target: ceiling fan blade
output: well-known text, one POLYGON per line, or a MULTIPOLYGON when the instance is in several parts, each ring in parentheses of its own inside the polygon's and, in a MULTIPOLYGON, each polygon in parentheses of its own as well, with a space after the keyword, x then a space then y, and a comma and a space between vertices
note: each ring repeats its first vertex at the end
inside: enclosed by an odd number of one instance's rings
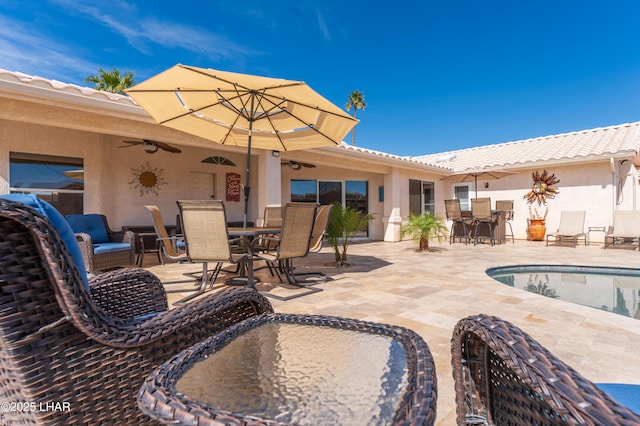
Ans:
POLYGON ((118 148, 126 148, 134 146, 143 144, 145 142, 141 141, 124 141, 122 142, 130 145, 127 145, 121 146, 118 148))
POLYGON ((281 165, 286 166, 288 166, 294 170, 299 170, 303 167, 312 168, 316 167, 314 164, 295 161, 291 160, 292 161, 285 161, 281 163, 281 165))
POLYGON ((154 142, 159 148, 171 153, 179 153, 183 152, 181 150, 166 143, 162 142, 155 142, 154 140, 154 142))

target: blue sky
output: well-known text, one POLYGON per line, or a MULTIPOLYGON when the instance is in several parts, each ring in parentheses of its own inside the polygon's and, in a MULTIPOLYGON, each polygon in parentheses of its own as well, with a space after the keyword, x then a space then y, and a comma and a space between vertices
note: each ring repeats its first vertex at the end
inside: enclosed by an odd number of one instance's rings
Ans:
POLYGON ((343 109, 352 90, 364 92, 368 108, 357 113, 361 122, 356 129, 356 145, 399 155, 419 155, 630 122, 640 121, 640 38, 637 27, 640 5, 637 0, 509 0, 409 1, 319 0, 225 1, 221 0, 143 1, 60 0, 42 1, 3 0, 0 4, 0 68, 80 85, 99 68, 133 72, 137 83, 178 63, 303 81, 343 109))

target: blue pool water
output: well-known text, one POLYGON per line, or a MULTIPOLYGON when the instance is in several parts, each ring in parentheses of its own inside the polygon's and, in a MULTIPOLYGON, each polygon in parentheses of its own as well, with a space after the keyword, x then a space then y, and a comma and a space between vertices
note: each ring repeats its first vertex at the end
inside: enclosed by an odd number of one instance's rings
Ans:
POLYGON ((640 320, 640 269, 558 265, 517 265, 486 269, 486 274, 502 283, 513 287, 550 297, 634 318, 640 320))

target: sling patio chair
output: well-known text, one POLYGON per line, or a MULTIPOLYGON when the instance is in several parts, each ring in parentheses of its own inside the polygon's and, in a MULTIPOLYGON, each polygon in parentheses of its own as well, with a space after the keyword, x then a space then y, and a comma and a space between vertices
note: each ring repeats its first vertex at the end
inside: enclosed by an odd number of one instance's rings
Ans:
POLYGON ((485 239, 489 239, 491 245, 495 245, 495 239, 494 230, 497 223, 496 218, 491 209, 491 198, 476 198, 471 200, 472 217, 472 221, 474 228, 473 235, 474 241, 474 245, 479 243, 480 240, 485 239), (480 232, 482 227, 486 228, 486 234, 481 234, 480 232))
POLYGON ((240 253, 231 247, 238 243, 239 239, 230 240, 227 227, 225 206, 221 200, 178 200, 177 204, 180 211, 181 223, 186 249, 187 258, 193 262, 199 262, 203 263, 200 288, 194 293, 175 303, 184 303, 204 293, 209 282, 209 288, 213 289, 215 281, 224 263, 238 264, 247 258, 247 252, 240 253), (217 263, 210 274, 208 270, 208 265, 211 261, 217 263))
POLYGON ((640 248, 640 211, 636 210, 615 210, 613 227, 609 230, 605 236, 604 249, 612 245, 619 247, 631 247, 635 246, 636 250, 640 248))
POLYGON ((452 222, 451 229, 449 234, 450 244, 455 242, 456 237, 457 239, 464 240, 465 244, 468 244, 470 240, 470 234, 471 230, 470 227, 471 223, 470 218, 463 217, 460 205, 460 200, 458 199, 445 200, 446 218, 452 222))
POLYGON ((562 211, 561 214, 559 226, 557 231, 546 235, 546 245, 549 246, 549 240, 553 238, 557 244, 562 245, 563 242, 572 242, 574 249, 580 239, 584 240, 584 244, 587 245, 587 235, 584 231, 585 216, 587 212, 583 211, 562 211))
POLYGON ((505 226, 509 225, 508 226, 510 231, 510 235, 505 233, 505 237, 511 235, 513 244, 515 242, 513 230, 512 226, 512 222, 514 217, 514 200, 496 200, 496 211, 500 211, 504 212, 504 216, 505 226))
POLYGON ((299 289, 307 289, 303 292, 297 292, 290 296, 281 297, 275 294, 265 293, 266 296, 282 300, 287 300, 322 291, 321 289, 298 283, 293 274, 292 259, 308 256, 309 248, 316 215, 317 205, 312 203, 293 202, 286 205, 281 232, 278 237, 264 237, 263 240, 270 240, 277 243, 276 249, 269 251, 256 252, 255 257, 268 263, 276 273, 280 282, 284 284, 282 273, 286 277, 288 284, 299 289))
POLYGON ((157 424, 139 410, 136 398, 143 382, 152 371, 178 353, 244 319, 273 311, 269 301, 253 289, 232 288, 209 294, 188 304, 169 309, 165 291, 157 277, 141 268, 125 268, 100 274, 92 278, 87 276, 79 246, 69 225, 58 211, 44 201, 32 195, 13 194, 0 197, 0 284, 3 296, 0 300, 0 394, 3 401, 27 402, 39 408, 54 403, 64 404, 61 410, 30 409, 0 412, 0 424, 69 425, 123 424, 130 425, 157 424))
MULTIPOLYGON (((635 425, 640 424, 640 404, 636 393, 634 411, 609 396, 609 389, 617 390, 615 385, 606 384, 598 385, 591 382, 560 360, 526 333, 514 325, 497 317, 485 315, 475 315, 460 320, 454 328, 451 345, 457 420, 457 425, 635 425)), ((628 389, 638 391, 637 386, 628 389)))
MULTIPOLYGON (((330 214, 334 204, 318 205, 309 247, 309 253, 319 253, 322 249, 324 238, 327 230, 330 214)), ((292 261, 290 261, 291 273, 297 282, 297 277, 303 276, 316 275, 327 278, 325 272, 316 271, 302 272, 294 273, 295 269, 293 266, 292 261)))
POLYGON ((165 226, 161 212, 157 206, 153 205, 145 205, 144 208, 148 210, 152 218, 152 223, 157 236, 157 240, 159 247, 160 259, 163 266, 166 259, 172 262, 180 262, 186 260, 186 253, 184 249, 184 239, 179 235, 169 236, 169 235, 165 226))

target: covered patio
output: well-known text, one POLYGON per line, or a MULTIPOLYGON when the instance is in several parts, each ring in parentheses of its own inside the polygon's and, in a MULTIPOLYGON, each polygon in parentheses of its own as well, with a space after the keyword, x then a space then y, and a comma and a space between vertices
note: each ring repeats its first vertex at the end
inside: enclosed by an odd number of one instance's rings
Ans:
MULTIPOLYGON (((437 425, 455 425, 455 408, 451 361, 451 340, 453 328, 458 320, 471 314, 484 313, 500 317, 517 325, 566 363, 593 382, 640 383, 640 371, 637 367, 637 355, 640 351, 640 323, 635 319, 538 295, 504 285, 485 275, 486 268, 508 265, 541 264, 590 265, 627 267, 636 263, 640 255, 637 251, 621 249, 604 250, 601 243, 573 248, 545 246, 543 242, 520 241, 495 247, 431 242, 431 252, 420 253, 413 242, 408 241, 391 244, 382 242, 365 242, 352 244, 349 251, 349 260, 354 266, 339 268, 324 265, 334 260, 331 248, 325 246, 321 252, 296 261, 296 266, 302 270, 322 270, 332 278, 321 286, 326 291, 284 302, 272 300, 275 312, 286 313, 334 315, 404 326, 417 332, 427 343, 435 359, 438 384, 437 425)), ((158 265, 152 255, 145 259, 145 267, 166 281, 178 278, 185 271, 194 269, 194 265, 158 265)), ((265 268, 261 271, 266 282, 276 282, 265 268)), ((182 294, 170 294, 171 300, 180 298, 182 294)))

